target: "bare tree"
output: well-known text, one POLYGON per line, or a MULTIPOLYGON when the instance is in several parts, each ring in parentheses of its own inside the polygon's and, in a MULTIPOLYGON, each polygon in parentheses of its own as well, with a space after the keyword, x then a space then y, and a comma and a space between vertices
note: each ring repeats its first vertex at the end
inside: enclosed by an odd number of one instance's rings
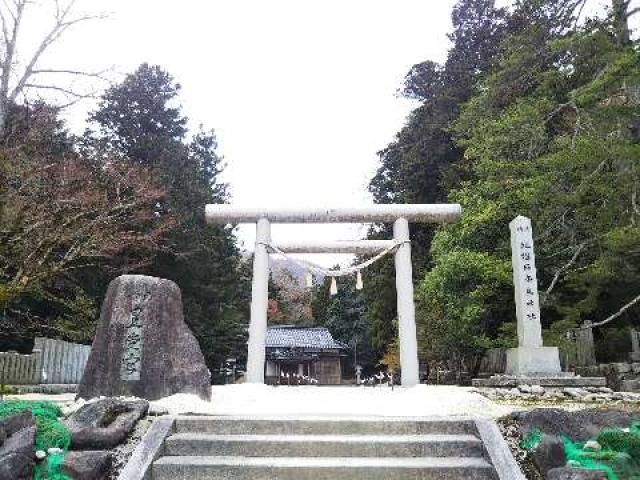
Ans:
POLYGON ((4 130, 10 106, 15 103, 29 91, 54 92, 62 95, 66 100, 59 105, 60 109, 83 98, 92 97, 92 92, 82 91, 58 82, 42 80, 55 75, 103 78, 101 72, 85 72, 77 70, 40 67, 40 62, 53 44, 57 42, 70 28, 80 23, 104 17, 100 15, 90 15, 76 14, 74 10, 76 0, 63 1, 59 0, 43 0, 51 3, 53 14, 53 24, 37 43, 34 51, 24 59, 20 58, 19 52, 20 34, 25 22, 25 13, 33 6, 41 4, 35 0, 0 0, 0 24, 1 28, 0 51, 0 134, 4 130))
POLYGON ((7 155, 7 163, 0 172, 0 212, 3 222, 0 228, 0 272, 4 284, 0 283, 0 306, 26 291, 38 289, 93 265, 99 265, 119 271, 135 271, 147 265, 157 251, 167 251, 166 233, 175 227, 175 217, 158 213, 158 205, 164 200, 165 194, 151 172, 114 158, 98 164, 77 154, 67 154, 57 158, 31 154, 23 155, 19 146, 7 155), (110 265, 110 261, 125 250, 130 254, 127 264, 110 265))

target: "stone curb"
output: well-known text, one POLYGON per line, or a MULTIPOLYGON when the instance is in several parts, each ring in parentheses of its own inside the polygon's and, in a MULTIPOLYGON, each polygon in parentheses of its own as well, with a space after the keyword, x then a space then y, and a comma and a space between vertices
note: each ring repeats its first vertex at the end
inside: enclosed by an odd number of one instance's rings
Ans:
POLYGON ((38 384, 36 385, 9 385, 7 386, 14 389, 18 392, 15 394, 7 394, 9 395, 32 394, 51 394, 49 395, 72 393, 77 393, 78 384, 38 384))
POLYGON ((117 480, 151 480, 151 467, 153 462, 161 456, 163 450, 165 438, 174 432, 175 417, 171 416, 162 416, 155 419, 143 437, 119 476, 117 480))
POLYGON ((501 433, 495 421, 490 419, 478 418, 474 421, 484 448, 489 459, 496 471, 499 480, 526 480, 501 433))

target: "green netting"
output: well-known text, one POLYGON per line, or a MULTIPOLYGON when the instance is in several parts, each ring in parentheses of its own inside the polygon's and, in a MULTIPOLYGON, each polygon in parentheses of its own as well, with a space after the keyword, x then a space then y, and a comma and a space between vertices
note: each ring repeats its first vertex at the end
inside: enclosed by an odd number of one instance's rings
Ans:
POLYGON ((63 452, 48 454, 47 459, 36 466, 34 476, 35 480, 74 480, 63 472, 62 465, 64 461, 64 456, 71 443, 71 436, 69 431, 59 418, 62 414, 60 408, 52 402, 38 401, 10 400, 0 402, 0 419, 4 418, 28 409, 32 411, 37 425, 36 442, 35 449, 46 451, 50 448, 59 448, 63 452))
POLYGON ((627 454, 605 449, 599 450, 584 449, 584 443, 574 443, 568 437, 563 437, 567 459, 569 463, 573 466, 591 470, 604 470, 607 474, 609 480, 616 480, 629 479, 632 477, 620 477, 618 474, 630 458, 627 454), (616 464, 618 472, 615 471, 612 464, 616 464))
POLYGON ((61 453, 51 454, 47 456, 46 462, 39 464, 36 468, 34 478, 36 480, 73 480, 73 478, 64 473, 62 466, 64 462, 64 452, 61 453))
MULTIPOLYGON (((605 429, 594 439, 601 448, 585 448, 590 447, 589 442, 583 443, 573 442, 570 438, 564 437, 563 438, 568 465, 593 470, 602 470, 606 472, 609 480, 640 480, 640 423, 634 423, 627 429, 605 429)), ((521 448, 528 450, 533 450, 538 447, 544 436, 543 432, 539 430, 534 430, 521 441, 521 448)))
POLYGON ((520 443, 520 447, 526 450, 534 450, 541 442, 545 434, 539 429, 535 429, 523 439, 520 443))
POLYGON ((67 451, 71 442, 71 437, 70 433, 66 427, 59 419, 61 415, 61 411, 59 407, 51 402, 39 401, 11 400, 0 402, 0 418, 4 418, 20 412, 29 408, 35 417, 37 426, 36 445, 36 449, 41 450, 46 450, 49 448, 59 448, 67 451))

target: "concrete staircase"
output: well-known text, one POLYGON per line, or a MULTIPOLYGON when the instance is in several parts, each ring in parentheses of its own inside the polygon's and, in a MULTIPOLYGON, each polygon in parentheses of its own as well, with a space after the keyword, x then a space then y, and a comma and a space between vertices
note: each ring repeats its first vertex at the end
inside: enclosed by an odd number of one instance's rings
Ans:
POLYGON ((152 469, 152 480, 203 480, 207 479, 244 480, 330 480, 338 479, 373 480, 451 480, 455 479, 476 480, 498 480, 506 477, 497 473, 478 431, 477 422, 472 419, 378 418, 297 418, 205 417, 176 417, 175 432, 165 440, 163 456, 154 462, 152 469))

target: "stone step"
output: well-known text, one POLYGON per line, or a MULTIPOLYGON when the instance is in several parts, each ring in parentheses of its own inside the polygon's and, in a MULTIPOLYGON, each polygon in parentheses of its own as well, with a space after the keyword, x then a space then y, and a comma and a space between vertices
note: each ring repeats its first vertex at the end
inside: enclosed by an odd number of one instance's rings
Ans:
POLYGON ((179 456, 233 456, 256 457, 478 457, 482 456, 482 442, 474 435, 445 435, 439 434, 417 435, 222 435, 202 433, 179 433, 168 438, 165 443, 165 454, 179 456))
POLYGON ((191 416, 181 416, 176 419, 176 433, 209 433, 223 435, 333 435, 390 435, 453 434, 476 434, 476 428, 472 419, 465 418, 383 417, 302 417, 298 418, 276 417, 191 416))
POLYGON ((491 465, 481 458, 450 457, 400 458, 337 458, 327 457, 311 458, 303 457, 277 458, 261 457, 257 458, 201 456, 164 456, 153 464, 152 480, 339 480, 493 480, 497 480, 497 475, 491 465))

